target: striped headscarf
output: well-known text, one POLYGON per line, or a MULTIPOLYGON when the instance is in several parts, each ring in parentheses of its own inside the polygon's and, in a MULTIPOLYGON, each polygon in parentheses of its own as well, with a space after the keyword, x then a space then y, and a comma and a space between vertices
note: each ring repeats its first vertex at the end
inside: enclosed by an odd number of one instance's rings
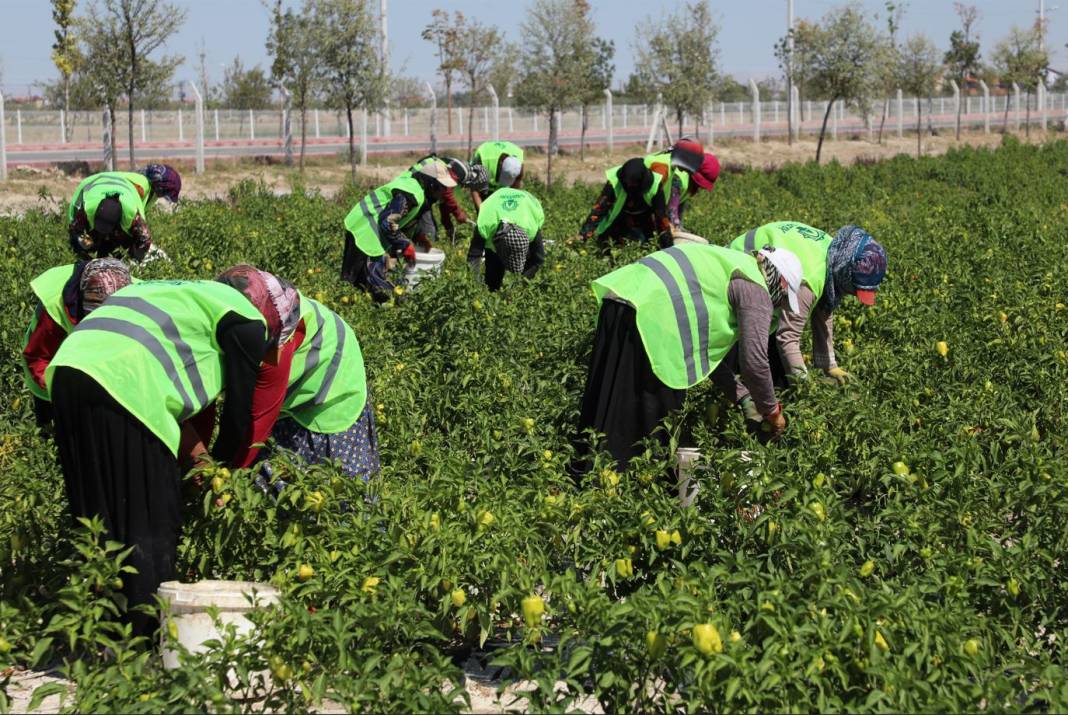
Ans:
POLYGON ((885 276, 887 268, 887 257, 884 248, 861 228, 855 225, 846 225, 838 230, 829 247, 827 261, 827 275, 821 305, 827 313, 836 309, 846 295, 854 295, 858 289, 875 291, 885 276))
POLYGON ((300 320, 300 298, 296 289, 287 281, 247 264, 240 264, 226 270, 218 276, 216 280, 229 285, 244 294, 247 298, 267 320, 269 344, 273 346, 284 345, 292 336, 300 320))
MULTIPOLYGON (((786 291, 782 285, 781 275, 777 267, 768 259, 758 261, 766 282, 768 290, 773 306, 778 307, 782 305, 786 299, 786 291)), ((758 256, 761 251, 753 251, 754 257, 758 256)))

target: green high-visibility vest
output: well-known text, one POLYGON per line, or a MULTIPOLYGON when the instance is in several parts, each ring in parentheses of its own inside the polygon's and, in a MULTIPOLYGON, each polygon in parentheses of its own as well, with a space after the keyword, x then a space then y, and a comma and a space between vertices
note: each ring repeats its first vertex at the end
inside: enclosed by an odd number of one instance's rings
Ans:
POLYGON ((731 242, 730 248, 748 253, 769 246, 789 250, 797 256, 801 264, 803 282, 807 284, 815 296, 814 307, 822 295, 825 286, 827 270, 827 257, 832 237, 823 231, 798 222, 782 221, 763 225, 738 237, 731 242))
POLYGON ((87 177, 78 185, 68 209, 68 223, 73 222, 76 211, 84 209, 91 228, 95 228, 95 215, 101 201, 113 197, 118 198, 122 211, 120 227, 123 232, 128 233, 137 215, 144 217, 151 191, 147 180, 143 175, 131 172, 104 172, 87 177))
MULTIPOLYGON (((52 268, 36 277, 29 283, 39 302, 24 335, 20 351, 20 356, 25 351, 30 337, 37 326, 43 310, 68 334, 73 330, 75 323, 73 318, 68 312, 63 300, 63 291, 68 281, 72 278, 75 268, 75 263, 52 268)), ((30 392, 39 399, 48 400, 48 393, 38 385, 33 378, 28 366, 23 359, 24 380, 30 392)))
POLYGON ((690 198, 688 191, 690 180, 690 173, 672 164, 670 150, 647 155, 644 159, 645 166, 651 169, 653 164, 660 163, 668 165, 668 176, 666 181, 662 179, 661 183, 664 193, 665 201, 669 201, 671 194, 674 179, 678 179, 680 183, 680 205, 690 198))
POLYGON ((482 204, 477 219, 478 230, 485 240, 486 250, 494 250, 493 239, 501 224, 506 222, 521 228, 532 242, 544 224, 544 213, 540 201, 531 194, 523 190, 502 187, 489 196, 482 204))
POLYGON ((383 255, 388 246, 384 244, 379 232, 378 217, 382 210, 386 208, 392 199, 394 191, 403 191, 413 196, 417 203, 399 220, 399 226, 403 228, 412 222, 418 215, 426 202, 424 190, 417 180, 407 173, 375 189, 354 206, 346 216, 344 222, 345 227, 354 237, 357 246, 368 256, 375 257, 383 255))
POLYGON ((334 312, 320 303, 301 294, 301 317, 305 326, 305 339, 294 353, 286 396, 282 411, 307 429, 320 434, 340 433, 352 426, 359 418, 366 404, 367 387, 364 363, 359 343, 352 329, 334 312))
POLYGON ((445 161, 439 157, 433 156, 428 156, 418 161, 410 167, 406 173, 406 175, 414 178, 414 175, 419 172, 422 168, 430 164, 437 163, 441 163, 447 165, 445 161))
POLYGON ((486 168, 489 180, 490 190, 500 188, 498 180, 498 169, 502 155, 514 157, 522 163, 524 159, 524 150, 512 142, 502 141, 491 141, 481 144, 476 150, 472 158, 472 164, 478 163, 486 168))
POLYGON ((121 405, 150 430, 177 456, 180 434, 179 424, 216 400, 224 388, 223 353, 215 338, 219 322, 230 313, 261 323, 266 339, 266 320, 244 295, 230 286, 213 281, 149 281, 122 288, 78 324, 63 343, 45 374, 50 393, 54 372, 57 367, 71 367, 89 375, 121 405))
POLYGON ((661 250, 593 281, 592 289, 599 302, 611 295, 629 304, 636 310, 636 323, 654 374, 667 386, 674 389, 685 389, 697 384, 712 372, 737 340, 737 321, 728 299, 728 289, 731 278, 738 274, 766 289, 766 282, 753 256, 719 246, 688 244, 661 250))
MULTIPOLYGON (((621 212, 627 199, 626 193, 618 177, 621 166, 616 166, 606 171, 606 179, 613 189, 615 194, 615 200, 608 217, 600 222, 595 231, 596 236, 602 235, 617 218, 621 212)), ((648 191, 643 195, 643 199, 648 206, 652 206, 654 198, 661 187, 662 176, 653 171, 653 182, 648 191)))

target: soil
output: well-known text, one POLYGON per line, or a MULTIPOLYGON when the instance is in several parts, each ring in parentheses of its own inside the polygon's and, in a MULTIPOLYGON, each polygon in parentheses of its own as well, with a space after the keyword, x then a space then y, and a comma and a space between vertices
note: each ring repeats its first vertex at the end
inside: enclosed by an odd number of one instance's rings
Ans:
MULTIPOLYGON (((334 196, 350 175, 345 157, 317 158, 308 161, 304 174, 278 164, 262 164, 252 160, 222 160, 211 163, 203 176, 193 175, 192 167, 177 163, 183 174, 183 197, 198 199, 224 197, 231 186, 245 179, 260 181, 279 194, 287 193, 299 185, 320 190, 325 196, 334 196)), ((36 207, 47 211, 65 210, 66 203, 82 177, 68 174, 59 168, 11 167, 8 181, 0 185, 0 215, 19 215, 36 207)), ((739 167, 774 168, 790 163, 812 161, 816 152, 816 140, 806 138, 790 145, 780 138, 759 143, 738 139, 717 140, 711 147, 726 170, 739 167)), ((866 133, 824 142, 821 160, 825 162, 834 160, 844 164, 875 161, 901 154, 916 155, 916 135, 886 136, 882 144, 867 141, 866 133)), ((610 153, 601 147, 588 149, 584 160, 571 151, 553 158, 554 180, 569 184, 577 182, 602 183, 604 169, 644 152, 644 146, 633 144, 610 153)), ((968 132, 957 142, 951 133, 923 137, 923 154, 936 155, 960 145, 992 147, 1002 142, 1001 133, 968 132)), ((387 181, 412 163, 414 155, 369 157, 368 164, 357 169, 357 176, 374 181, 387 181)), ((527 173, 545 178, 548 158, 542 151, 530 150, 527 154, 527 173)), ((1033 130, 1029 139, 1020 140, 1038 143, 1060 137, 1062 132, 1033 130)))

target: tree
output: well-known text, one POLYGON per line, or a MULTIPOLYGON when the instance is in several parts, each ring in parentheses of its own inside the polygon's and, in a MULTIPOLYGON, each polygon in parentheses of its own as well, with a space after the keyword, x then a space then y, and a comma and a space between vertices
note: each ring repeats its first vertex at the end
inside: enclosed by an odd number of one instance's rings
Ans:
POLYGON ((435 44, 438 62, 438 70, 442 77, 445 86, 447 105, 447 133, 452 135, 452 111, 453 107, 452 86, 455 72, 459 71, 460 61, 458 50, 463 21, 462 13, 455 11, 451 20, 447 11, 437 9, 432 12, 433 21, 425 27, 421 34, 422 38, 435 44))
POLYGON ((378 50, 379 46, 378 23, 368 0, 309 0, 307 7, 311 40, 318 54, 316 78, 324 88, 328 99, 345 109, 349 131, 349 155, 351 176, 355 179, 356 169, 354 110, 376 111, 384 105, 387 79, 378 50))
POLYGON ((264 70, 258 66, 246 69, 239 56, 235 56, 231 65, 224 70, 224 77, 221 89, 222 99, 225 106, 232 109, 249 110, 264 109, 269 107, 271 102, 272 86, 264 70))
POLYGON ((609 89, 615 68, 612 62, 615 50, 614 42, 598 37, 592 37, 586 48, 585 69, 582 79, 582 84, 580 94, 581 114, 580 156, 584 161, 585 153, 585 142, 589 119, 589 108, 591 104, 603 100, 604 90, 609 89))
POLYGON ((182 59, 178 57, 166 57, 155 63, 150 56, 164 45, 167 41, 184 23, 186 11, 164 0, 102 0, 102 10, 89 32, 102 32, 115 38, 117 42, 117 62, 107 68, 94 66, 94 71, 108 71, 118 73, 127 102, 129 142, 129 157, 131 168, 136 166, 133 126, 133 115, 138 94, 150 83, 167 82, 182 59))
POLYGON ((901 49, 900 66, 899 74, 901 86, 904 91, 913 94, 917 99, 917 157, 922 153, 922 99, 928 97, 934 90, 941 74, 942 68, 938 50, 926 35, 918 34, 909 38, 901 49))
POLYGON ((530 6, 521 27, 524 44, 521 64, 523 68, 516 89, 517 104, 548 114, 547 187, 552 184, 552 158, 558 147, 557 116, 560 111, 581 101, 582 87, 584 46, 593 34, 585 0, 535 0, 530 6))
POLYGON ((306 4, 299 13, 287 8, 283 13, 281 0, 276 0, 272 17, 272 32, 267 41, 267 49, 272 58, 271 72, 274 82, 289 91, 297 106, 301 121, 301 143, 298 169, 304 171, 307 116, 307 111, 317 89, 316 76, 318 69, 318 56, 312 35, 312 25, 306 4))
POLYGON ((830 113, 836 101, 840 100, 860 106, 866 105, 875 83, 873 79, 879 54, 878 33, 856 4, 849 4, 826 13, 819 26, 814 26, 807 40, 811 75, 810 80, 811 89, 829 99, 823 119, 817 147, 816 161, 819 162, 830 113))
POLYGON ((638 59, 637 74, 650 95, 660 94, 663 102, 674 111, 680 136, 684 129, 684 119, 687 112, 697 117, 712 99, 717 81, 717 51, 715 45, 718 32, 707 0, 700 0, 659 22, 650 18, 636 29, 635 48, 638 59))
MULTIPOLYGON (((812 56, 819 38, 819 28, 813 23, 800 18, 789 32, 776 43, 774 53, 785 76, 792 68, 793 84, 797 89, 799 102, 798 117, 804 122, 803 98, 807 96, 806 87, 813 74, 812 56), (792 34, 794 42, 792 57, 789 50, 788 39, 792 34)), ((744 92, 747 97, 748 92, 743 85, 738 84, 744 92)))
MULTIPOLYGON (((61 75, 63 87, 63 107, 65 115, 70 116, 70 92, 71 76, 81 67, 82 55, 75 30, 77 21, 74 15, 76 0, 52 0, 52 18, 56 25, 54 32, 55 41, 52 46, 51 58, 61 75)), ((73 127, 68 119, 66 126, 66 140, 70 140, 73 127)))
MULTIPOLYGON (((993 55, 993 61, 1000 73, 1003 86, 1010 86, 1014 83, 1025 88, 1027 92, 1027 116, 1025 126, 1025 133, 1029 138, 1030 122, 1030 97, 1032 92, 1044 78, 1049 68, 1050 60, 1048 52, 1042 48, 1040 29, 1037 25, 1027 30, 1014 26, 1010 29, 1009 35, 996 46, 993 55)), ((1006 101, 1005 120, 1006 127, 1009 108, 1006 101)))
POLYGON ((105 107, 111 128, 110 139, 110 154, 114 163, 116 155, 116 106, 124 91, 123 76, 118 68, 124 60, 124 55, 116 28, 104 25, 104 19, 97 15, 98 9, 94 8, 87 17, 83 19, 84 24, 82 28, 85 39, 85 67, 94 69, 91 73, 86 73, 83 86, 92 105, 105 107))
POLYGON ((884 98, 877 139, 878 145, 883 143, 885 124, 889 114, 890 97, 899 87, 900 50, 897 35, 901 25, 904 13, 904 7, 888 0, 885 6, 887 15, 886 24, 886 34, 878 41, 875 77, 877 88, 884 98))
POLYGON ((504 43, 500 32, 497 28, 484 25, 476 20, 469 20, 457 11, 454 15, 454 26, 457 31, 457 35, 454 45, 454 66, 467 88, 469 105, 467 154, 471 154, 473 146, 474 120, 475 104, 479 96, 485 92, 488 82, 488 73, 504 43))
MULTIPOLYGON (((961 29, 952 31, 950 38, 950 48, 944 55, 944 62, 949 73, 957 82, 962 95, 966 93, 968 80, 979 67, 980 53, 980 45, 977 37, 973 38, 972 31, 980 13, 976 7, 957 2, 953 5, 961 23, 961 29)), ((962 109, 964 101, 958 102, 956 122, 956 139, 960 139, 962 109)))

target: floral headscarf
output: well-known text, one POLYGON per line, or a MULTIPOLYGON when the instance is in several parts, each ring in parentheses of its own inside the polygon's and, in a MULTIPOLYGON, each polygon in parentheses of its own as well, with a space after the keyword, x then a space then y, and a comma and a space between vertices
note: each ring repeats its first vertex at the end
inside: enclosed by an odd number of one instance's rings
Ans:
POLYGON ((267 320, 269 343, 272 346, 284 345, 292 336, 300 320, 300 300, 298 291, 287 281, 247 264, 241 264, 232 267, 220 274, 216 280, 229 285, 244 294, 247 298, 267 320))
POLYGON ((847 295, 855 294, 857 290, 876 290, 883 279, 887 269, 887 258, 884 248, 861 228, 854 225, 847 225, 838 230, 828 249, 827 274, 821 305, 828 312, 833 311, 847 295))
POLYGON ((131 277, 127 266, 120 260, 113 258, 98 258, 82 264, 78 281, 78 295, 80 299, 76 303, 79 320, 98 308, 110 295, 131 284, 131 277))

